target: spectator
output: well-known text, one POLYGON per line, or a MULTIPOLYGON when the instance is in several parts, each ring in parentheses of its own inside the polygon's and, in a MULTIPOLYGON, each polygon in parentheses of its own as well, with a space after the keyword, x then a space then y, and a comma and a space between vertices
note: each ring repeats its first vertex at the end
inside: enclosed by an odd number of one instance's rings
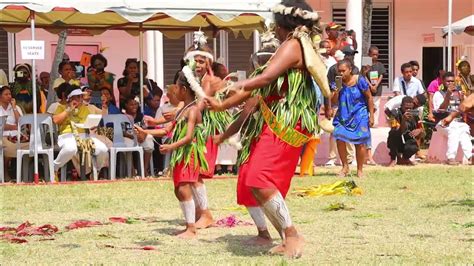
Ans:
MULTIPOLYGON (((133 59, 127 59, 125 63, 125 68, 123 72, 123 77, 117 81, 117 86, 119 91, 120 107, 124 109, 125 100, 129 98, 135 98, 140 96, 140 83, 138 70, 138 60, 131 58, 133 59)), ((149 92, 150 91, 146 90, 142 93, 144 93, 144 97, 147 97, 149 92)))
MULTIPOLYGON (((148 92, 150 96, 153 95, 158 94, 162 95, 163 93, 163 91, 153 79, 148 78, 148 67, 146 62, 144 60, 143 65, 143 69, 144 85, 146 88, 144 91, 144 96, 146 99, 145 92, 148 92)), ((140 62, 138 62, 138 72, 140 69, 139 70, 140 62)), ((139 76, 139 71, 138 74, 139 76)))
MULTIPOLYGON (((132 97, 130 96, 124 100, 124 107, 125 113, 129 118, 132 123, 139 126, 139 127, 143 127, 143 115, 140 111, 138 107, 138 102, 132 97)), ((150 134, 141 134, 144 132, 142 131, 137 132, 137 139, 139 144, 144 150, 144 164, 145 172, 148 171, 151 155, 154 149, 154 145, 153 138, 150 134)), ((126 142, 130 146, 134 144, 130 138, 126 138, 126 142)), ((127 130, 135 130, 134 128, 130 128, 127 130)))
POLYGON ((459 86, 462 92, 465 96, 467 96, 473 93, 474 89, 474 75, 471 75, 471 68, 469 62, 464 60, 462 60, 457 63, 458 75, 456 78, 456 85, 459 86))
POLYGON ((227 68, 222 64, 217 62, 213 62, 211 67, 214 74, 214 75, 218 77, 222 80, 224 80, 227 76, 229 74, 227 68))
POLYGON ((102 88, 106 87, 111 91, 113 91, 113 86, 115 78, 115 75, 109 72, 105 71, 105 69, 107 66, 107 59, 101 54, 97 54, 92 56, 91 60, 91 64, 92 68, 90 68, 87 74, 87 78, 89 87, 92 90, 91 95, 91 103, 99 107, 101 106, 101 92, 102 88))
MULTIPOLYGON (((56 110, 53 116, 53 122, 59 126, 58 147, 59 145, 60 150, 54 162, 55 171, 57 171, 74 157, 78 150, 76 139, 76 136, 80 138, 84 138, 86 137, 84 129, 73 129, 72 122, 77 123, 84 123, 87 117, 90 113, 89 109, 83 103, 82 97, 83 93, 79 87, 75 85, 71 85, 67 83, 63 83, 67 92, 67 101, 66 105, 59 105, 56 110)), ((90 136, 95 146, 94 153, 97 157, 97 161, 106 163, 108 160, 108 149, 105 144, 94 136, 90 136)), ((105 165, 98 163, 98 171, 105 165)))
POLYGON ((41 91, 44 93, 45 97, 47 97, 49 89, 50 83, 50 74, 47 72, 41 72, 39 76, 39 81, 40 86, 39 86, 41 91))
MULTIPOLYGON (((337 154, 337 144, 332 133, 330 137, 329 154, 329 160, 326 164, 326 166, 335 166, 337 154)), ((353 61, 354 55, 358 52, 353 50, 348 46, 343 48, 344 60, 349 60, 353 66, 352 70, 352 74, 355 75, 359 74, 359 69, 353 65, 353 61)), ((329 68, 327 76, 331 90, 334 91, 338 89, 336 85, 337 68, 337 64, 335 64, 329 68)), ((329 107, 329 104, 325 103, 325 109, 326 113, 325 114, 328 119, 332 118, 333 115, 336 111, 338 104, 338 99, 333 98, 332 102, 332 106, 329 107), (326 110, 330 110, 329 112, 326 110)), ((346 145, 347 151, 347 159, 351 165, 354 161, 354 151, 355 149, 353 143, 349 143, 346 145)))
POLYGON ((393 85, 393 91, 395 96, 402 95, 413 97, 419 94, 425 93, 425 91, 421 81, 414 77, 413 76, 413 71, 411 63, 405 63, 401 65, 401 70, 402 76, 395 78, 393 85))
POLYGON ((455 159, 459 145, 460 144, 463 151, 465 159, 471 160, 472 154, 472 147, 469 124, 468 126, 460 117, 459 107, 463 100, 463 95, 460 91, 456 89, 455 80, 455 75, 451 72, 446 72, 443 78, 443 90, 437 91, 433 97, 433 102, 434 112, 441 113, 446 117, 439 122, 436 127, 443 135, 447 136, 447 150, 446 154, 447 160, 447 164, 452 165, 458 165, 455 159))
POLYGON ((106 112, 107 108, 107 107, 102 106, 102 109, 99 109, 96 105, 90 104, 91 98, 91 91, 88 86, 82 86, 81 89, 83 92, 83 105, 90 109, 89 110, 90 114, 99 114, 103 115, 107 114, 102 112, 106 112))
POLYGON ((150 94, 146 99, 145 97, 144 115, 146 116, 155 117, 157 111, 160 106, 162 94, 160 89, 159 94, 150 94))
POLYGON ((433 115, 433 96, 436 92, 440 90, 440 87, 442 87, 443 81, 443 77, 446 72, 442 69, 438 69, 437 74, 438 74, 437 78, 430 82, 430 83, 427 90, 428 96, 428 120, 433 121, 434 123, 435 119, 433 115))
MULTIPOLYGON (((372 95, 373 96, 377 97, 377 101, 375 98, 373 102, 377 102, 378 98, 382 95, 382 80, 384 75, 386 75, 386 70, 383 64, 379 61, 378 60, 379 54, 379 50, 377 46, 371 46, 369 49, 368 54, 372 59, 372 64, 369 69, 368 75, 367 77, 369 81, 369 84, 372 95)), ((376 106, 378 106, 377 103, 376 106)))
POLYGON ((337 141, 337 147, 343 166, 339 176, 347 176, 349 173, 349 169, 347 157, 346 143, 355 143, 357 164, 357 177, 363 177, 363 165, 365 160, 366 152, 365 144, 369 141, 370 135, 370 126, 373 126, 374 121, 372 96, 369 90, 369 85, 365 79, 353 74, 352 61, 345 59, 337 63, 337 69, 342 77, 342 88, 337 88, 332 97, 338 100, 338 109, 333 122, 335 128, 333 133, 334 137, 337 141))
MULTIPOLYGON (((15 80, 11 87, 12 97, 15 98, 17 104, 22 110, 24 114, 28 114, 33 113, 33 96, 31 76, 31 66, 28 64, 18 64, 13 68, 15 75, 15 80)), ((41 99, 41 95, 38 90, 37 95, 37 107, 39 113, 42 105, 41 99)))
POLYGON ((325 40, 321 41, 319 46, 320 50, 321 57, 328 70, 329 68, 337 63, 336 59, 332 56, 330 54, 331 46, 329 41, 328 40, 325 40))
MULTIPOLYGON (((421 81, 418 77, 417 78, 419 72, 420 66, 418 62, 419 61, 413 60, 412 60, 408 62, 412 67, 412 76, 420 80, 421 81)), ((422 84, 424 87, 423 81, 422 84)))
POLYGON ((351 30, 351 31, 347 32, 342 30, 341 32, 342 26, 334 22, 330 22, 326 27, 326 33, 328 37, 326 40, 330 42, 330 47, 329 54, 333 56, 335 55, 337 50, 342 50, 343 47, 348 46, 352 49, 357 50, 357 45, 355 32, 351 30), (349 37, 349 39, 346 38, 349 37))
POLYGON ((410 161, 410 157, 414 155, 419 149, 419 141, 416 140, 421 138, 423 134, 423 130, 421 126, 421 119, 420 121, 418 110, 414 109, 422 101, 417 101, 416 105, 414 99, 418 100, 418 96, 422 97, 424 95, 419 95, 415 98, 400 95, 395 98, 403 97, 399 108, 392 109, 396 105, 392 103, 386 110, 386 113, 392 118, 391 129, 388 136, 387 145, 390 151, 389 153, 391 158, 390 166, 395 166, 396 164, 405 165, 413 165, 413 162, 410 161))
MULTIPOLYGON (((397 110, 402 107, 402 103, 403 99, 407 96, 401 95, 393 97, 385 104, 385 113, 389 118, 393 117, 397 110)), ((414 106, 412 109, 416 109, 417 108, 424 105, 426 102, 426 96, 423 94, 419 94, 418 96, 412 97, 414 106)))
POLYGON ((108 88, 105 87, 101 89, 102 97, 105 101, 107 104, 106 106, 107 112, 105 113, 110 114, 122 114, 122 113, 118 107, 117 109, 116 102, 112 93, 108 88))
POLYGON ((58 71, 60 75, 60 77, 54 80, 52 89, 55 89, 59 87, 62 83, 66 82, 72 85, 74 85, 79 86, 80 84, 79 80, 76 79, 75 72, 75 66, 69 62, 64 61, 60 63, 58 67, 58 71))
POLYGON ((17 140, 17 129, 18 121, 22 113, 21 109, 17 106, 15 100, 12 96, 10 88, 7 86, 2 86, 0 89, 0 116, 6 116, 6 122, 4 128, 2 139, 4 148, 4 156, 5 158, 3 168, 4 169, 0 170, 5 172, 5 180, 10 180, 8 171, 11 158, 16 158, 17 142, 20 141, 20 148, 27 149, 29 143, 22 140, 24 139, 17 140))
POLYGON ((48 108, 46 112, 52 115, 53 115, 56 113, 56 109, 57 109, 59 105, 66 105, 67 103, 67 96, 69 92, 66 90, 68 90, 72 87, 69 86, 70 84, 66 82, 64 82, 56 88, 56 93, 58 101, 51 104, 48 108))

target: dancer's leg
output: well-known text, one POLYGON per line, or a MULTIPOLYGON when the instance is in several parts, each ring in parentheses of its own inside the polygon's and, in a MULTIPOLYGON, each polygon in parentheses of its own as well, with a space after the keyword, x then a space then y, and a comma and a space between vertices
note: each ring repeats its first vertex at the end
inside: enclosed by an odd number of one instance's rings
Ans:
POLYGON ((192 189, 191 183, 180 183, 178 187, 175 188, 175 194, 180 203, 181 208, 186 222, 186 229, 177 234, 178 237, 185 238, 191 238, 195 237, 197 233, 195 223, 195 205, 192 194, 192 189))
POLYGON ((196 223, 196 228, 200 229, 207 228, 213 224, 214 222, 212 215, 208 207, 207 189, 201 177, 198 182, 194 183, 192 187, 193 196, 195 200, 196 204, 196 208, 199 214, 199 218, 196 223))
POLYGON ((268 230, 265 218, 265 215, 261 207, 257 206, 258 207, 250 207, 246 206, 247 209, 258 230, 258 235, 248 241, 249 244, 260 245, 267 245, 272 243, 272 239, 268 230))
POLYGON ((337 148, 340 158, 342 164, 342 168, 339 174, 339 176, 347 176, 349 172, 349 168, 348 164, 347 153, 346 143, 344 141, 338 140, 336 141, 337 145, 337 148))

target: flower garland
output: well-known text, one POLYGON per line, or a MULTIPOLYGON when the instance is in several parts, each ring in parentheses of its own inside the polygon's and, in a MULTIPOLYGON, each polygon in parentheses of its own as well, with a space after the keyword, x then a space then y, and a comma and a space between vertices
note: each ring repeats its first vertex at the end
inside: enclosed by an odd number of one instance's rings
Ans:
POLYGON ((294 7, 288 7, 284 5, 280 4, 279 4, 272 8, 272 12, 274 13, 278 13, 284 15, 292 15, 295 17, 299 17, 306 20, 316 21, 320 18, 319 17, 318 13, 309 11, 308 10, 304 10, 300 8, 294 7))
POLYGON ((197 97, 200 99, 202 99, 206 97, 206 95, 199 83, 197 78, 195 77, 191 68, 187 65, 185 65, 182 69, 182 71, 190 85, 191 89, 195 92, 197 97))

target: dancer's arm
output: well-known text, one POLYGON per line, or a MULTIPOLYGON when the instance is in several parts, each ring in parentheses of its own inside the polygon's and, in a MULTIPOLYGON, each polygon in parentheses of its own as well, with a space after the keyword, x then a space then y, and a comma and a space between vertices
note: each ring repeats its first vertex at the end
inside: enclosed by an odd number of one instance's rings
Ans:
POLYGON ((219 145, 220 144, 238 132, 242 125, 246 120, 249 116, 249 115, 255 111, 258 103, 258 97, 253 97, 249 99, 248 99, 244 106, 242 111, 239 116, 237 120, 232 123, 225 131, 223 134, 217 135, 214 138, 214 142, 219 145))
POLYGON ((187 128, 187 131, 185 137, 173 143, 169 144, 164 144, 160 146, 160 151, 162 154, 167 153, 178 148, 187 144, 191 143, 193 139, 193 135, 197 119, 199 113, 199 109, 197 107, 193 107, 189 109, 187 128))

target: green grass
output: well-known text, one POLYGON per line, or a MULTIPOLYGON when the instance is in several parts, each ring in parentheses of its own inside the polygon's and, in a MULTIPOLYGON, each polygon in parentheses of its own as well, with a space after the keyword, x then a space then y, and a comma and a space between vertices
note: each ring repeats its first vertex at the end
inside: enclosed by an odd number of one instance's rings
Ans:
MULTIPOLYGON (((465 166, 455 167, 424 165, 423 166, 390 168, 374 167, 367 169, 367 178, 356 181, 365 193, 361 196, 331 196, 315 198, 301 198, 289 194, 288 201, 293 221, 307 240, 304 256, 297 260, 289 261, 279 256, 269 256, 264 253, 270 247, 252 247, 241 243, 255 234, 254 226, 243 226, 231 228, 212 228, 199 231, 198 239, 187 241, 177 239, 169 233, 181 228, 182 216, 170 181, 128 182, 47 186, 0 186, 0 226, 15 226, 27 220, 37 225, 48 223, 58 226, 61 232, 55 235, 53 241, 40 241, 40 237, 28 237, 29 244, 14 244, 0 241, 0 261, 1 265, 36 264, 191 264, 221 265, 234 264, 250 265, 319 264, 374 264, 469 263, 473 263, 474 226, 473 167, 465 166), (77 219, 87 219, 105 222, 112 216, 147 218, 131 224, 112 224, 69 231, 63 230, 66 225, 77 219), (141 246, 154 245, 158 250, 150 251, 120 248, 141 246), (334 205, 343 207, 338 210, 330 210, 334 205), (108 244, 117 248, 106 248, 108 244)), ((235 207, 235 179, 207 181, 210 204, 215 218, 222 218, 233 213, 246 222, 251 220, 249 215, 238 211, 222 210, 226 208, 235 207)), ((318 168, 316 177, 294 178, 293 187, 335 182, 338 178, 334 174, 340 169, 318 168)), ((277 234, 272 228, 271 232, 278 243, 277 234)))

